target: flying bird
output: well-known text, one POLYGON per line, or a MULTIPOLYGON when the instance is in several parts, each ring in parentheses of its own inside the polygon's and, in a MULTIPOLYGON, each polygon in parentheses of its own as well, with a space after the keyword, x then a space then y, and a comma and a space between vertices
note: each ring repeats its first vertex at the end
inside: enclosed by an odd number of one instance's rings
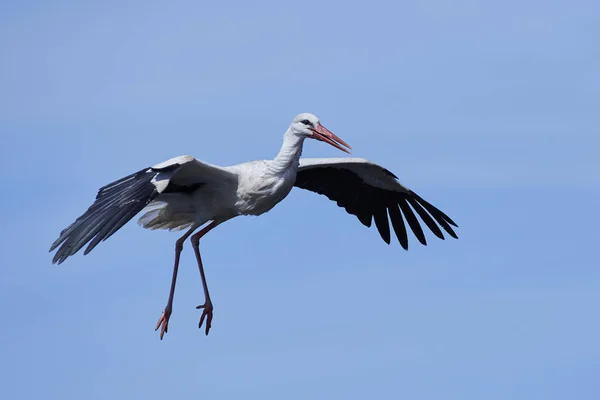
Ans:
POLYGON ((51 252, 58 248, 51 262, 60 264, 87 244, 84 254, 88 253, 102 241, 106 240, 136 215, 142 213, 138 223, 146 229, 186 230, 176 242, 173 274, 167 303, 154 329, 160 329, 160 339, 167 332, 172 309, 180 256, 185 239, 190 239, 196 258, 203 286, 205 302, 196 308, 203 309, 198 327, 205 323, 205 335, 209 333, 213 317, 213 309, 199 248, 200 239, 220 224, 240 215, 260 215, 270 210, 287 196, 294 186, 327 196, 350 214, 355 215, 363 225, 370 227, 373 220, 382 239, 389 244, 391 240, 390 224, 401 246, 408 250, 407 224, 419 242, 426 246, 426 239, 417 215, 435 236, 444 240, 442 229, 453 238, 458 238, 451 226, 458 227, 453 220, 437 208, 400 183, 392 172, 368 160, 360 158, 301 158, 304 140, 308 138, 321 141, 349 154, 351 147, 340 138, 323 126, 315 115, 303 112, 295 117, 284 135, 281 149, 274 159, 254 161, 226 167, 216 166, 189 156, 180 156, 141 170, 117 180, 99 189, 94 203, 74 222, 62 231, 50 248, 51 252))

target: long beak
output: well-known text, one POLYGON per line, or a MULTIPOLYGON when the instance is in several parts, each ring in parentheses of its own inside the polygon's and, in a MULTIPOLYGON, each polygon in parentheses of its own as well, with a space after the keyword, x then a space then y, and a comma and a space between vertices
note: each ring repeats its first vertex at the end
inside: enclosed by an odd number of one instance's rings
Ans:
POLYGON ((320 124, 318 124, 315 129, 311 129, 313 132, 312 138, 321 141, 325 142, 340 150, 350 154, 351 147, 345 142, 340 138, 326 128, 320 124))

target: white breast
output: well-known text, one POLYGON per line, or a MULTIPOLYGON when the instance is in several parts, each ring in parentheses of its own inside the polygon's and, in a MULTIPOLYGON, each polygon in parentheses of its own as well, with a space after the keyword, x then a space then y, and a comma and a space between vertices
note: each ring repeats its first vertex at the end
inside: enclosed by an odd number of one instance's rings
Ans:
POLYGON ((296 177, 296 173, 295 169, 291 169, 280 175, 275 175, 269 172, 267 162, 265 161, 259 161, 240 165, 237 195, 238 199, 235 206, 240 214, 245 215, 260 215, 270 210, 288 195, 292 188, 296 177))

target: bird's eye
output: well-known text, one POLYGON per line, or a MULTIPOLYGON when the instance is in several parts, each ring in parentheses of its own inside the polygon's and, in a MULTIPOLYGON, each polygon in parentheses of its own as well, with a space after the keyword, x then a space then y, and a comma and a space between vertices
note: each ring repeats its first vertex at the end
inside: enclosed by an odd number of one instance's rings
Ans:
POLYGON ((312 124, 309 120, 305 119, 306 120, 299 121, 303 124, 308 126, 312 126, 312 124))

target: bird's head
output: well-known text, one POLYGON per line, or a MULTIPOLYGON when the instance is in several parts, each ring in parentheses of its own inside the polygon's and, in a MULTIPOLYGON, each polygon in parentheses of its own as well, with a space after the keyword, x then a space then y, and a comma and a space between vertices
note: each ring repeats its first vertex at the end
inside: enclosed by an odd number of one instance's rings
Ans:
POLYGON ((289 131, 293 134, 300 136, 314 139, 325 142, 349 154, 351 147, 345 142, 322 125, 319 120, 315 115, 308 113, 301 113, 294 118, 291 124, 289 131))

